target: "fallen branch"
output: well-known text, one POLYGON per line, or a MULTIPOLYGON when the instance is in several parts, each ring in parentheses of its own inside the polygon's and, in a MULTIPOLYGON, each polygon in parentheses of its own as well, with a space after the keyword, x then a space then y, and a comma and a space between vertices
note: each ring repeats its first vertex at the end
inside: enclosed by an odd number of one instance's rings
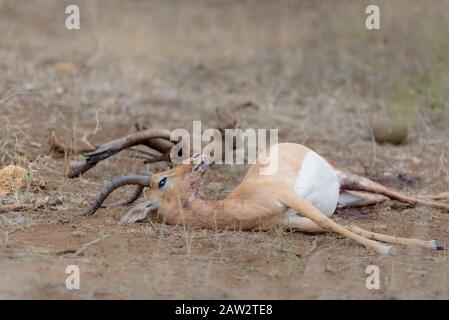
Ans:
POLYGON ((60 251, 59 251, 55 254, 59 255, 62 255, 70 253, 72 253, 76 256, 78 256, 83 255, 86 250, 90 247, 108 238, 109 236, 110 235, 105 235, 97 239, 93 240, 81 245, 78 249, 68 249, 60 251))
POLYGON ((44 207, 48 200, 48 198, 46 201, 35 203, 37 204, 30 204, 32 205, 25 204, 21 204, 1 205, 0 203, 0 213, 14 212, 19 211, 27 211, 36 210, 41 208, 44 207))
POLYGON ((68 175, 69 178, 77 177, 86 172, 93 167, 99 162, 125 149, 138 145, 144 145, 157 151, 163 154, 167 154, 173 146, 173 142, 170 141, 170 131, 166 130, 149 129, 149 130, 138 131, 125 137, 108 142, 97 147, 96 151, 85 153, 84 155, 85 159, 85 163, 71 169, 68 175))

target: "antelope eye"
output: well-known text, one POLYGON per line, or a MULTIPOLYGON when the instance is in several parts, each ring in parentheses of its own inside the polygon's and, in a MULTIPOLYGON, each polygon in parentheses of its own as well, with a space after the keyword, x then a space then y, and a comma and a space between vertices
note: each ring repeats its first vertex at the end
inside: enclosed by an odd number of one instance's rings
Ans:
POLYGON ((159 189, 163 188, 167 181, 167 177, 165 177, 159 181, 158 186, 159 189))

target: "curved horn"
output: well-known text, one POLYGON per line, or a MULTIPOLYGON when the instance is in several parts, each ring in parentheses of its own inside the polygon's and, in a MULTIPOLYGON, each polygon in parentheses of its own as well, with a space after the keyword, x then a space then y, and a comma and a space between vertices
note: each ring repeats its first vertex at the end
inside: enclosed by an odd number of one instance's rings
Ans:
POLYGON ((134 202, 139 198, 142 193, 145 187, 146 186, 138 185, 132 194, 127 198, 119 202, 108 205, 103 204, 99 207, 102 208, 113 208, 117 207, 126 206, 133 203, 134 202))
POLYGON ((109 182, 101 191, 96 198, 91 206, 80 215, 85 216, 91 215, 97 211, 105 200, 113 191, 122 186, 127 185, 137 185, 145 187, 149 187, 151 182, 151 175, 132 175, 128 176, 124 176, 118 177, 109 182))

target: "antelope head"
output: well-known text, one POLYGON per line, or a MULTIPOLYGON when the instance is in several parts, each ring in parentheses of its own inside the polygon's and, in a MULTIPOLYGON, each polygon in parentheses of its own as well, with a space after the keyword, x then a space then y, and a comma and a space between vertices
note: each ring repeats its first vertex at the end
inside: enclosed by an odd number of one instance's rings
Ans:
POLYGON ((175 210, 181 202, 195 197, 200 187, 203 175, 207 170, 209 161, 206 155, 202 154, 197 154, 189 159, 188 164, 182 164, 178 165, 173 168, 157 174, 153 174, 151 178, 149 195, 147 197, 147 201, 136 206, 126 213, 121 219, 121 223, 133 223, 137 221, 142 220, 153 210, 159 210, 162 208, 165 210, 175 210))
POLYGON ((144 218, 153 210, 157 210, 162 206, 166 205, 170 208, 169 203, 179 199, 187 199, 195 196, 198 191, 202 177, 207 170, 210 161, 205 154, 196 154, 187 161, 169 170, 156 174, 143 175, 123 176, 114 179, 106 185, 97 197, 91 206, 80 215, 85 216, 92 215, 101 207, 109 207, 102 204, 112 192, 122 186, 131 184, 138 185, 135 193, 131 198, 119 203, 119 205, 128 205, 137 199, 140 195, 144 187, 150 187, 149 200, 133 208, 122 217, 121 221, 125 223, 130 223, 135 222, 144 218))

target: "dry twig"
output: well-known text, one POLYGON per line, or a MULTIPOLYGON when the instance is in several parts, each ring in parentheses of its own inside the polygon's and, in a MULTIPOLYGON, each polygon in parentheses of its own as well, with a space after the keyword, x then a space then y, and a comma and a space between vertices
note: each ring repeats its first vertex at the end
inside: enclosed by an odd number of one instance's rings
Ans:
POLYGON ((65 254, 72 253, 76 256, 78 256, 83 255, 86 250, 90 247, 108 238, 109 236, 110 235, 105 235, 99 238, 88 242, 81 245, 79 248, 75 249, 68 249, 60 251, 59 251, 55 254, 59 255, 63 255, 65 254))

